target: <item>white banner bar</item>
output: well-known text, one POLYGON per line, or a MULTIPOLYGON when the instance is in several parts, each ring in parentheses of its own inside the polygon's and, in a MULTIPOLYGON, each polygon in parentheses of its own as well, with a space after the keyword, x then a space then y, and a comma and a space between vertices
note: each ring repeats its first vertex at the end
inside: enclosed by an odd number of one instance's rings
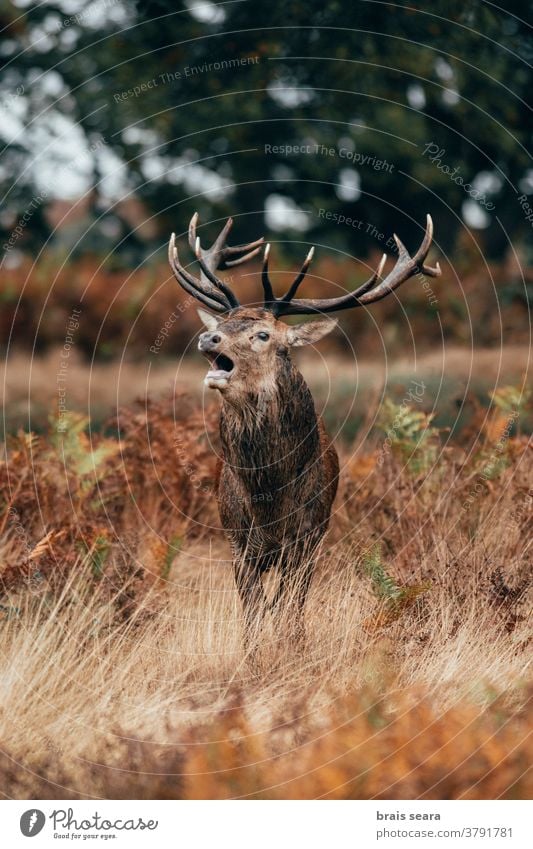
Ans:
POLYGON ((437 849, 442 847, 531 849, 533 842, 531 819, 533 805, 526 801, 435 801, 431 802, 319 801, 285 802, 281 801, 38 801, 35 805, 22 801, 2 801, 2 846, 43 848, 68 844, 126 847, 183 847, 187 849, 305 849, 367 849, 371 847, 390 849, 437 849))

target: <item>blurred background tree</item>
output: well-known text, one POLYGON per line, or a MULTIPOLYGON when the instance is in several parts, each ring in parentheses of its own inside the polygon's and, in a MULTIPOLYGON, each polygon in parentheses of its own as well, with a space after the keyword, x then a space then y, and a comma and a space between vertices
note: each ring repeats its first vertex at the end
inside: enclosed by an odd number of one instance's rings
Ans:
MULTIPOLYGON (((409 246, 418 242, 427 210, 438 223, 438 245, 444 253, 457 249, 465 223, 473 231, 487 257, 502 258, 512 241, 525 242, 531 230, 517 197, 533 190, 533 174, 529 161, 532 40, 527 0, 511 0, 504 9, 478 0, 439 0, 431 4, 328 0, 212 3, 168 0, 65 0, 35 4, 17 0, 0 6, 2 80, 0 138, 4 146, 0 171, 3 198, 0 221, 4 240, 40 192, 47 196, 32 207, 31 251, 49 239, 56 248, 113 255, 113 261, 129 265, 163 252, 169 230, 183 231, 195 208, 206 221, 231 214, 239 218, 238 235, 245 240, 271 230, 301 253, 299 239, 362 255, 379 248, 375 233, 400 232, 409 246), (357 219, 362 227, 335 226, 320 210, 357 219), (484 198, 473 199, 453 177, 459 176, 484 198), (311 151, 286 154, 288 145, 311 151)), ((29 247, 25 232, 15 249, 29 247)))

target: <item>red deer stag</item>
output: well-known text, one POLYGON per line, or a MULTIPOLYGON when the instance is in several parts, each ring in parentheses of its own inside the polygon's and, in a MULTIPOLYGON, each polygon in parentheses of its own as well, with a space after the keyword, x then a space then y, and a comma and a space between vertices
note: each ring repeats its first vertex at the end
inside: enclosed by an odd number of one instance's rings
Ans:
POLYGON ((202 272, 199 279, 180 263, 173 233, 169 243, 169 262, 179 284, 212 312, 198 311, 208 330, 200 335, 198 348, 211 363, 204 385, 219 391, 222 400, 220 426, 223 459, 218 470, 217 497, 221 520, 233 548, 235 581, 243 605, 246 643, 254 625, 259 628, 265 611, 278 609, 285 596, 293 601, 296 634, 303 635, 303 610, 314 567, 314 555, 328 525, 339 472, 337 453, 315 411, 310 389, 289 356, 290 348, 314 343, 335 328, 337 321, 326 318, 292 327, 279 320, 284 316, 318 314, 364 306, 386 297, 404 282, 420 272, 432 277, 440 275, 440 268, 423 265, 432 241, 432 221, 428 214, 425 236, 413 258, 395 235, 399 258, 390 273, 379 283, 386 256, 375 273, 353 292, 330 299, 294 299, 310 264, 313 248, 286 294, 276 299, 268 273, 269 245, 265 245, 262 275, 264 302, 261 307, 241 306, 233 291, 215 273, 248 261, 261 250, 263 239, 241 246, 226 246, 226 239, 233 223, 230 218, 209 251, 203 249, 196 234, 198 215, 194 214, 189 227, 189 240, 202 272), (276 564, 280 571, 279 583, 273 600, 268 604, 262 582, 262 574, 276 564))

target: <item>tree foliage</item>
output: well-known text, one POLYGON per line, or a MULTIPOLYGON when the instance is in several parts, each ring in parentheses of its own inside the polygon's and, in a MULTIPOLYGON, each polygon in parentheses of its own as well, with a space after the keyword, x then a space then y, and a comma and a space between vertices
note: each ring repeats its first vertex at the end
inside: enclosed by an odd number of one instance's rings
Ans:
MULTIPOLYGON (((326 244, 351 253, 385 249, 393 228, 411 245, 419 241, 426 211, 438 222, 437 237, 442 251, 453 249, 464 225, 465 203, 476 206, 483 229, 473 235, 492 256, 502 255, 512 239, 524 237, 530 228, 517 197, 528 190, 528 102, 531 90, 528 4, 514 0, 505 9, 477 0, 438 0, 433 4, 411 3, 272 0, 267 4, 236 2, 202 5, 164 0, 99 0, 73 7, 59 1, 31 6, 7 4, 0 16, 4 25, 2 103, 22 128, 7 139, 1 174, 7 232, 39 188, 40 163, 47 157, 48 140, 61 134, 62 122, 75 122, 88 154, 90 207, 95 223, 83 246, 136 245, 142 236, 124 220, 116 194, 110 199, 101 180, 112 162, 120 178, 120 198, 133 194, 142 200, 158 225, 148 240, 160 247, 169 230, 183 231, 192 212, 197 208, 205 220, 236 214, 242 239, 254 238, 271 223, 265 211, 277 204, 284 212, 278 238, 326 244), (457 176, 485 197, 485 203, 471 198, 457 176), (342 215, 356 220, 356 225, 335 224, 342 215), (434 145, 439 154, 430 158, 427 145, 434 145), (287 154, 287 146, 301 150, 287 154)), ((40 209, 31 226, 45 233, 45 220, 40 209)))

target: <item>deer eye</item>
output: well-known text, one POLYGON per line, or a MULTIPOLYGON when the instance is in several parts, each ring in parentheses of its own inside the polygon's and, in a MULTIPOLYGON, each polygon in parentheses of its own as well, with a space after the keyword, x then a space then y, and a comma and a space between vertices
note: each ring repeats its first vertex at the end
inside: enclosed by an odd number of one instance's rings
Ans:
POLYGON ((268 333, 263 331, 262 331, 258 333, 257 336, 261 341, 267 341, 270 337, 268 333))

